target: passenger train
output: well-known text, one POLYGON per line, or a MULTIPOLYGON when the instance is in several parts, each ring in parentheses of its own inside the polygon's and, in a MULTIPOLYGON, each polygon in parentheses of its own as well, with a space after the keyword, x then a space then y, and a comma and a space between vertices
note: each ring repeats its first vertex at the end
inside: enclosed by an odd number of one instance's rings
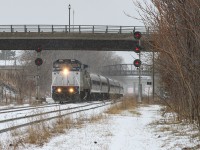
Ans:
POLYGON ((86 68, 88 67, 88 66, 75 59, 59 59, 54 62, 53 63, 52 82, 51 91, 53 100, 62 103, 66 101, 74 102, 90 100, 103 100, 113 98, 118 98, 122 96, 124 92, 122 84, 116 80, 109 78, 96 74, 88 72, 86 68))

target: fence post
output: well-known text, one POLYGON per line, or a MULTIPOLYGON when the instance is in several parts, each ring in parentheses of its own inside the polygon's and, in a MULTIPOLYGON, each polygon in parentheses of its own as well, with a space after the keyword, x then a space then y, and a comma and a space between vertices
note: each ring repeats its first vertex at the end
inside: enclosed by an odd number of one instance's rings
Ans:
POLYGON ((94 25, 93 28, 92 32, 94 35, 94 25))
POLYGON ((53 25, 52 24, 52 34, 54 31, 53 25))

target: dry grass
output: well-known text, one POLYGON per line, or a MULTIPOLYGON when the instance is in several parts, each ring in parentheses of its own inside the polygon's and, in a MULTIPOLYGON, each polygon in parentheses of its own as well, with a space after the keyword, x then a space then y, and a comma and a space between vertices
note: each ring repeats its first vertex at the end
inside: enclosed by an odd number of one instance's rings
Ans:
POLYGON ((161 127, 157 130, 160 132, 172 131, 172 128, 168 126, 164 126, 162 127, 161 127))
POLYGON ((106 111, 106 113, 111 114, 120 114, 122 111, 127 110, 132 111, 137 107, 137 103, 135 99, 132 97, 126 97, 124 98, 123 98, 121 102, 113 105, 106 111))
POLYGON ((80 112, 76 118, 74 127, 78 128, 82 128, 84 124, 85 123, 89 120, 87 119, 86 114, 82 113, 81 113, 80 112))
POLYGON ((27 137, 25 139, 25 143, 36 144, 41 146, 42 145, 44 144, 42 143, 49 141, 47 140, 51 137, 51 133, 50 130, 47 125, 44 124, 46 123, 40 123, 38 124, 29 126, 27 132, 27 137))
POLYGON ((25 142, 26 143, 40 145, 40 146, 44 144, 46 142, 53 136, 57 134, 61 134, 66 132, 66 129, 69 129, 73 127, 74 121, 69 117, 60 117, 56 119, 54 123, 51 124, 51 125, 44 122, 34 125, 29 126, 28 130, 27 131, 27 136, 25 142))
POLYGON ((192 140, 193 139, 198 138, 200 137, 200 134, 199 133, 195 133, 191 135, 192 140))
POLYGON ((22 138, 18 138, 14 140, 13 140, 12 144, 10 144, 6 147, 5 145, 3 150, 12 150, 10 149, 15 150, 19 149, 20 146, 25 147, 24 142, 22 138))
POLYGON ((150 125, 156 126, 161 125, 174 125, 182 123, 182 122, 168 119, 159 119, 161 120, 154 121, 149 124, 150 125))
MULTIPOLYGON (((21 147, 25 147, 25 144, 32 144, 36 145, 41 146, 45 143, 48 142, 51 137, 59 134, 63 134, 64 133, 70 129, 75 128, 82 128, 84 124, 98 122, 106 120, 107 116, 108 115, 103 114, 100 114, 88 116, 87 115, 83 113, 79 113, 77 117, 76 118, 64 117, 61 116, 50 123, 46 122, 43 122, 35 124, 30 125, 25 132, 21 130, 13 130, 11 134, 13 138, 12 142, 10 142, 9 148, 14 149, 20 149, 21 147)), ((127 98, 123 103, 118 106, 119 108, 124 110, 127 108, 133 108, 129 105, 133 106, 133 102, 128 102, 127 98)), ((30 122, 31 121, 38 120, 45 118, 49 116, 44 115, 46 116, 39 116, 36 118, 31 118, 30 122)), ((105 136, 113 136, 111 135, 113 134, 109 133, 105 136)), ((60 113, 58 113, 59 117, 60 113)), ((1 144, 0 147, 1 149, 1 144)))
POLYGON ((99 122, 106 119, 107 117, 107 116, 103 114, 100 114, 96 115, 92 115, 89 119, 89 123, 92 123, 99 122))
MULTIPOLYGON (((10 132, 13 137, 18 136, 19 136, 23 133, 22 132, 19 128, 14 128, 14 129, 10 131, 10 132)), ((16 126, 15 122, 13 121, 9 126, 11 127, 16 126)))
POLYGON ((130 113, 134 115, 139 116, 141 115, 141 113, 135 110, 129 110, 130 113))
POLYGON ((56 121, 56 122, 52 124, 51 134, 52 133, 56 134, 59 133, 65 133, 65 130, 68 129, 72 128, 74 124, 74 121, 69 117, 63 118, 65 117, 59 117, 56 121))
POLYGON ((159 99, 160 98, 155 96, 153 101, 153 97, 149 96, 151 97, 145 96, 143 96, 142 99, 142 104, 149 104, 147 105, 151 104, 149 105, 154 104, 159 104, 157 105, 163 104, 160 102, 163 102, 159 99))
POLYGON ((113 136, 113 134, 109 131, 104 135, 107 136, 113 136))
POLYGON ((3 150, 3 145, 0 141, 0 150, 3 150))

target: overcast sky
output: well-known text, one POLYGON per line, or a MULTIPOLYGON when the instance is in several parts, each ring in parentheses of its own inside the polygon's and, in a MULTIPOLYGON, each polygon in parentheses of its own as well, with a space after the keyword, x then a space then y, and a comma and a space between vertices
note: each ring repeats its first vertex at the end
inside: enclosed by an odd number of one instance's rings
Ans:
MULTIPOLYGON (((5 24, 9 25, 14 24, 56 24, 58 25, 69 24, 68 19, 69 21, 69 12, 68 5, 71 4, 71 24, 80 25, 113 25, 136 26, 142 26, 143 24, 137 20, 131 18, 126 16, 124 12, 133 16, 138 16, 137 12, 133 3, 132 0, 0 0, 0 23, 1 25, 5 24), (74 11, 74 17, 72 16, 74 11)), ((125 58, 125 63, 132 63, 133 59, 128 52, 116 52, 125 58)), ((137 57, 133 52, 131 54, 137 57)))

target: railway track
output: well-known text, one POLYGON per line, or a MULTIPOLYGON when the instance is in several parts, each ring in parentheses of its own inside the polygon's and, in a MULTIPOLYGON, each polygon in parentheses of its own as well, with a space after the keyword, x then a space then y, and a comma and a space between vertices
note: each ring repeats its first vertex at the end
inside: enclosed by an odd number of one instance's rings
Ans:
POLYGON ((30 110, 39 108, 52 107, 60 105, 61 104, 55 104, 57 103, 53 104, 46 104, 35 106, 25 106, 21 107, 11 108, 0 109, 0 114, 8 113, 13 112, 22 111, 26 110, 30 110))
MULTIPOLYGON (((66 102, 62 104, 54 103, 50 104, 46 104, 35 106, 25 106, 21 107, 11 108, 0 109, 0 114, 3 114, 13 112, 18 112, 27 110, 31 110, 40 108, 44 108, 53 107, 65 104, 69 104, 71 102, 66 102)), ((94 102, 93 100, 92 102, 94 102)), ((71 104, 73 104, 72 102, 71 104)))
MULTIPOLYGON (((8 119, 0 120, 0 124, 2 124, 18 120, 26 119, 35 117, 43 115, 51 114, 55 113, 55 115, 56 116, 48 117, 46 118, 33 121, 31 121, 24 123, 20 124, 10 127, 1 129, 0 132, 1 133, 7 132, 15 129, 27 126, 38 123, 54 119, 72 114, 89 110, 94 109, 101 107, 103 107, 109 105, 113 103, 113 101, 103 101, 105 102, 92 103, 80 106, 73 107, 62 109, 50 111, 42 113, 41 113, 30 115, 20 117, 12 118, 8 119), (65 111, 70 111, 72 112, 68 112, 64 113, 65 111), (63 113, 62 115, 61 112, 63 112, 63 113), (56 113, 59 113, 59 115, 57 114, 56 113)), ((121 101, 119 100, 115 101, 117 102, 121 101)))

